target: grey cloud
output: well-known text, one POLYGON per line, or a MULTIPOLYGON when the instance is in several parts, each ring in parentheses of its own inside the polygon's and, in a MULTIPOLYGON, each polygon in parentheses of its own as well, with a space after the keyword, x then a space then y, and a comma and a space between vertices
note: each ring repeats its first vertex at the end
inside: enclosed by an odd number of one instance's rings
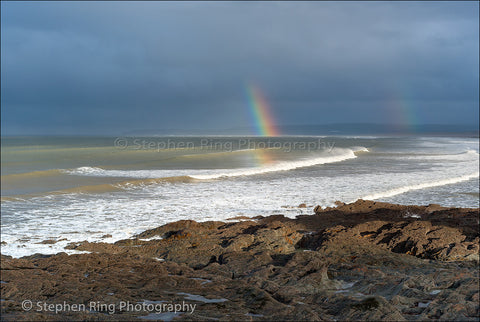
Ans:
POLYGON ((24 3, 2 2, 2 119, 3 125, 19 128, 36 126, 22 117, 26 112, 37 113, 36 123, 68 124, 80 132, 94 124, 116 131, 128 127, 202 127, 206 128, 240 126, 249 122, 244 89, 248 82, 255 82, 265 91, 281 123, 307 123, 320 118, 326 122, 348 117, 355 121, 366 121, 373 118, 382 123, 384 101, 392 99, 408 100, 418 107, 420 113, 437 108, 435 122, 470 122, 478 109, 478 3, 446 2, 427 3, 405 2, 217 2, 54 2, 24 3), (460 105, 465 115, 457 114, 460 105), (356 107, 363 106, 364 114, 356 107))

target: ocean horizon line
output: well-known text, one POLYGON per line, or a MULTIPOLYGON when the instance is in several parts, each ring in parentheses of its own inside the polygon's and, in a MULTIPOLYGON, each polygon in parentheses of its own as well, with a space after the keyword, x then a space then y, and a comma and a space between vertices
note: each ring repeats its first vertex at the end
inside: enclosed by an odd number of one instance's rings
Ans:
POLYGON ((3 131, 0 137, 23 137, 46 136, 56 137, 60 136, 69 137, 104 137, 127 136, 236 136, 263 137, 304 136, 317 136, 321 135, 325 136, 348 135, 390 135, 413 136, 421 134, 425 134, 438 136, 452 134, 478 137, 480 133, 480 128, 478 124, 419 124, 407 126, 403 124, 393 123, 326 123, 324 124, 314 124, 294 125, 290 124, 276 125, 279 130, 278 135, 272 135, 268 136, 255 134, 254 128, 244 127, 239 127, 223 129, 184 129, 180 128, 162 129, 135 129, 127 131, 88 133, 82 131, 76 132, 52 132, 44 131, 28 133, 23 131, 13 132, 3 131))

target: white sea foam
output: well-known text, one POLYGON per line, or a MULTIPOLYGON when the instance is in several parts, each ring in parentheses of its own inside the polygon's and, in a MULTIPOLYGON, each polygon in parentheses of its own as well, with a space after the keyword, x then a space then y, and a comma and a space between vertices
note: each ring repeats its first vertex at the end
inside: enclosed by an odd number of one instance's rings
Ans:
MULTIPOLYGON (((189 175, 193 178, 198 179, 215 179, 225 177, 230 177, 247 176, 267 173, 271 172, 286 171, 293 170, 298 168, 309 167, 324 164, 338 162, 350 159, 356 158, 354 150, 348 149, 336 149, 337 153, 329 156, 324 156, 316 158, 312 158, 304 160, 279 162, 275 164, 266 166, 219 173, 202 175, 189 175)), ((365 148, 359 147, 361 149, 355 151, 364 151, 366 149, 365 148)))
POLYGON ((294 169, 329 163, 338 162, 354 158, 356 157, 355 152, 368 152, 367 148, 358 146, 351 149, 334 149, 329 155, 293 161, 281 161, 271 165, 248 168, 224 169, 211 169, 205 170, 201 169, 161 170, 108 170, 97 167, 80 167, 75 169, 63 170, 66 173, 72 175, 92 176, 107 177, 144 178, 163 178, 179 176, 189 176, 193 178, 202 180, 209 179, 215 179, 225 177, 231 177, 255 175, 272 172, 293 170, 294 169))
POLYGON ((157 235, 157 236, 150 237, 150 238, 140 239, 138 240, 145 241, 160 240, 164 239, 163 238, 163 237, 157 235))
POLYGON ((81 167, 74 169, 60 170, 63 172, 68 174, 77 175, 96 175, 105 171, 104 169, 97 167, 93 167, 83 166, 85 167, 81 167))
MULTIPOLYGON (((7 244, 2 246, 2 254, 18 257, 38 253, 49 254, 65 251, 64 247, 72 242, 97 241, 113 242, 120 239, 132 238, 142 232, 176 220, 189 219, 200 221, 213 220, 225 220, 232 217, 280 214, 293 218, 298 215, 313 213, 312 205, 333 206, 336 199, 347 202, 362 198, 386 198, 391 202, 420 204, 437 203, 448 206, 475 206, 479 198, 463 192, 478 191, 478 170, 479 162, 473 141, 466 147, 450 149, 450 145, 440 154, 441 150, 427 151, 423 146, 418 147, 409 141, 412 147, 399 145, 404 154, 386 154, 380 143, 370 154, 358 153, 356 159, 354 151, 362 151, 362 148, 334 149, 332 154, 314 158, 286 162, 282 161, 268 166, 273 171, 267 176, 256 176, 259 170, 264 171, 266 167, 205 170, 112 170, 90 167, 73 169, 78 175, 144 177, 153 178, 183 175, 216 175, 242 173, 237 177, 231 178, 227 176, 224 180, 197 180, 193 183, 179 182, 162 184, 153 184, 115 192, 54 195, 2 203, 2 238, 7 244), (56 244, 37 244, 46 239, 58 240, 56 244), (315 166, 329 162, 338 162, 329 166, 315 166), (304 202, 310 207, 304 208, 295 207, 304 202), (418 159, 407 158, 418 153, 418 159), (245 170, 251 171, 252 176, 246 176, 245 170), (107 234, 111 234, 112 238, 102 238, 107 234), (343 158, 352 162, 339 162, 343 158), (438 156, 438 160, 429 158, 438 156), (393 196, 388 199, 385 195, 393 196)), ((398 152, 395 145, 388 145, 388 152, 398 152)))
POLYGON ((370 152, 370 150, 368 148, 360 146, 356 146, 351 148, 354 152, 370 152))
POLYGON ((368 195, 362 197, 361 199, 369 200, 373 200, 382 198, 386 198, 405 193, 405 192, 440 186, 457 183, 479 177, 479 172, 475 172, 475 173, 446 179, 435 181, 400 187, 381 192, 368 195))
POLYGON ((61 170, 65 173, 72 175, 86 176, 107 177, 132 178, 146 179, 151 178, 162 178, 187 175, 193 171, 203 171, 201 170, 136 170, 111 170, 103 169, 99 167, 80 167, 75 169, 61 170))

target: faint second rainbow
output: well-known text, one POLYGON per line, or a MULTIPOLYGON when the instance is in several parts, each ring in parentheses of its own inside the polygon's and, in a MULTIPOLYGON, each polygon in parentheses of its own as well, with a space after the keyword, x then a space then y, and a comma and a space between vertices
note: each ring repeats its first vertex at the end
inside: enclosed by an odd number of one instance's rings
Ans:
POLYGON ((255 124, 257 135, 266 136, 279 136, 279 131, 272 116, 268 102, 266 101, 259 88, 248 84, 247 89, 247 93, 248 101, 253 120, 255 124))

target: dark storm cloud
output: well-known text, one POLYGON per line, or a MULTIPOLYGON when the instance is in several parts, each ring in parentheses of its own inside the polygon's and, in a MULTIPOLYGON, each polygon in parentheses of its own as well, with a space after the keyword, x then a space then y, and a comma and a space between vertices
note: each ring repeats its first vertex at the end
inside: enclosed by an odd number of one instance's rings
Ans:
POLYGON ((478 3, 472 2, 384 2, 269 2, 263 3, 241 2, 60 2, 26 3, 2 2, 2 125, 6 132, 23 132, 117 133, 129 129, 180 128, 225 128, 245 125, 249 122, 244 87, 251 81, 263 89, 272 105, 279 123, 296 124, 339 122, 394 122, 384 110, 390 101, 401 101, 417 111, 423 123, 463 123, 478 119, 478 3))

